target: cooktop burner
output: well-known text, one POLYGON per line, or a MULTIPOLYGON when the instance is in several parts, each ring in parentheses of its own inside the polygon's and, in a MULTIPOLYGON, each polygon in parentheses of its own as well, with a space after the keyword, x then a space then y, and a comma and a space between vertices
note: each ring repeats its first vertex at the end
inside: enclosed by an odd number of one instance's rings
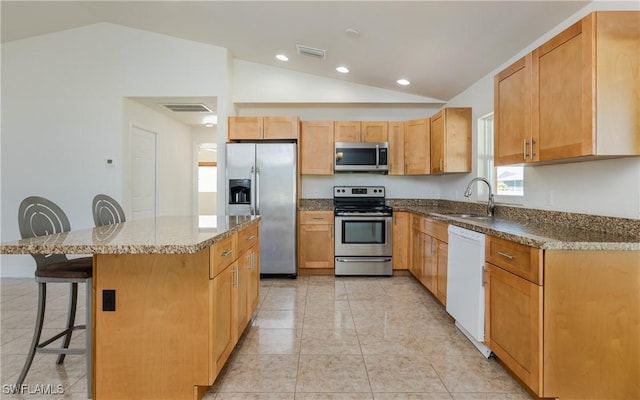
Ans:
POLYGON ((385 205, 385 188, 380 186, 374 186, 370 187, 364 186, 336 186, 334 189, 334 205, 336 213, 365 213, 378 212, 387 214, 391 214, 391 207, 385 205))

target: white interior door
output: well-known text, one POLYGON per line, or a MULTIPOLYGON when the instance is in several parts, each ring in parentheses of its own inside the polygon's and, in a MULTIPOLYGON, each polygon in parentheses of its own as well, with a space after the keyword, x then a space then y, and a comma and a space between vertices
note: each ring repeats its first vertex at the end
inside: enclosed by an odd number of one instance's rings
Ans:
POLYGON ((145 129, 131 124, 130 133, 130 177, 129 181, 130 205, 130 211, 131 219, 152 218, 156 216, 157 162, 157 133, 145 129))

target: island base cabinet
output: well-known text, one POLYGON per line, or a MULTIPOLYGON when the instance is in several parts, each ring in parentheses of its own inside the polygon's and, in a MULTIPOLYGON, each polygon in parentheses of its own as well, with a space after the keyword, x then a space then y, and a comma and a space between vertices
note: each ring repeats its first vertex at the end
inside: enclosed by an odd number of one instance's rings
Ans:
POLYGON ((545 255, 544 382, 544 396, 565 399, 606 399, 611 400, 640 399, 640 251, 564 251, 547 251, 545 255))
POLYGON ((192 399, 194 395, 194 385, 210 385, 209 329, 206 319, 209 314, 209 250, 204 250, 194 254, 155 254, 95 255, 93 280, 94 288, 94 399, 192 399), (104 311, 103 294, 105 290, 115 290, 115 311, 104 311))

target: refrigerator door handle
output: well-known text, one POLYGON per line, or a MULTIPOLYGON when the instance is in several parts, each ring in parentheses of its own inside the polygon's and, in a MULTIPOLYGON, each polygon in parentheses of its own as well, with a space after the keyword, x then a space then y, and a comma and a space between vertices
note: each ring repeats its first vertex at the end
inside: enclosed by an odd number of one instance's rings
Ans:
POLYGON ((260 215, 260 196, 259 198, 260 190, 260 171, 258 167, 256 165, 255 172, 255 178, 256 184, 255 197, 256 201, 255 202, 255 206, 256 212, 255 210, 255 215, 260 215))
POLYGON ((251 196, 252 198, 250 200, 251 204, 250 208, 251 212, 251 215, 256 215, 256 211, 255 207, 256 203, 254 199, 256 195, 256 173, 255 166, 251 166, 251 171, 250 169, 251 177, 251 196))

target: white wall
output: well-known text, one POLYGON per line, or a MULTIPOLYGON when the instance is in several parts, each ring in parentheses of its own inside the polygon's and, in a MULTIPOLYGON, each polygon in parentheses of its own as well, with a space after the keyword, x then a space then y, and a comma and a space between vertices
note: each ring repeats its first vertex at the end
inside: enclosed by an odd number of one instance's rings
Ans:
MULTIPOLYGON (((525 168, 525 196, 516 202, 528 208, 545 209, 630 218, 640 218, 640 157, 543 166, 529 166, 525 168)), ((640 10, 640 2, 596 2, 592 3, 534 42, 449 102, 446 106, 471 106, 473 110, 473 148, 477 150, 477 119, 493 110, 493 79, 494 75, 589 13, 596 10, 640 10)), ((476 157, 474 151, 473 166, 474 172, 470 174, 446 176, 441 179, 441 198, 462 201, 468 200, 462 196, 469 180, 476 176, 476 157)))
MULTIPOLYGON (((225 133, 228 98, 228 70, 227 49, 109 24, 99 24, 2 44, 1 130, 1 241, 18 240, 17 211, 21 199, 30 195, 41 195, 59 204, 66 211, 73 229, 92 227, 93 223, 90 211, 91 200, 96 193, 105 192, 118 199, 128 198, 125 177, 127 123, 124 116, 123 97, 173 96, 218 97, 221 126, 225 133), (106 157, 116 160, 116 166, 105 167, 106 157)), ((3 255, 0 272, 4 276, 32 276, 34 265, 30 256, 3 255)), ((174 191, 161 192, 160 213, 185 213, 187 199, 174 191)), ((191 173, 182 180, 167 172, 163 165, 159 185, 168 189, 177 184, 186 193, 193 193, 191 173)), ((192 152, 183 154, 161 154, 160 164, 192 163, 192 152)))
MULTIPOLYGON (((123 182, 124 192, 129 194, 129 150, 127 144, 129 140, 128 133, 131 125, 135 125, 158 134, 157 143, 158 174, 157 201, 156 212, 158 216, 175 215, 194 215, 193 167, 198 161, 192 157, 192 128, 138 102, 130 99, 123 99, 123 130, 125 136, 123 150, 123 182)), ((123 196, 121 200, 124 209, 130 214, 129 196, 123 196)))

